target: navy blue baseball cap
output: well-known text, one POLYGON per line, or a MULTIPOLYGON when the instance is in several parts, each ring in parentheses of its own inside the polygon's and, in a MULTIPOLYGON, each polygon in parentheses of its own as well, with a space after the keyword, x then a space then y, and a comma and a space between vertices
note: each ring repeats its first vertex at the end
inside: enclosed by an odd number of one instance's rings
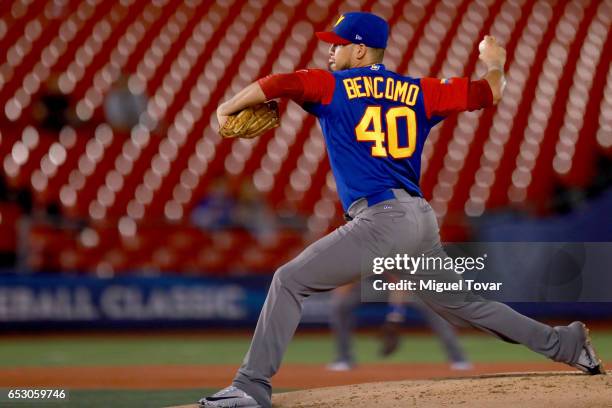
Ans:
POLYGON ((333 44, 345 45, 352 43, 358 44, 362 43, 367 46, 373 48, 386 48, 388 39, 389 29, 387 22, 382 18, 372 13, 360 12, 350 12, 340 16, 333 27, 333 31, 325 32, 315 32, 316 36, 321 40, 333 44))

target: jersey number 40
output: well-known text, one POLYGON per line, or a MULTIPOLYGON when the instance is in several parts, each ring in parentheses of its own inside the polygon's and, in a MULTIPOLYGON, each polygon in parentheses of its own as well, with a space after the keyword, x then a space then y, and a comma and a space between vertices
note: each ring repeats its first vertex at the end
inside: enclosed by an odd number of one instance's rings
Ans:
POLYGON ((362 118, 359 123, 355 128, 356 139, 360 142, 375 142, 371 149, 371 155, 375 157, 388 157, 389 154, 395 159, 401 159, 410 157, 414 153, 416 146, 416 116, 414 111, 405 106, 393 107, 387 110, 385 115, 387 127, 387 135, 382 130, 382 110, 381 106, 368 106, 362 118), (398 127, 398 118, 405 118, 407 126, 408 146, 399 146, 398 127), (385 147, 385 135, 387 139, 386 148, 385 147))

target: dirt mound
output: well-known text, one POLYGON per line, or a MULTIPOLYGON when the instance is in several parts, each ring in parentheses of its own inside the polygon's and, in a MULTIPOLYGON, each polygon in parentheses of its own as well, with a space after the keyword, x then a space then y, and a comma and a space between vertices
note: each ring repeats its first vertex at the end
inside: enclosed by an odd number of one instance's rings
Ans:
POLYGON ((375 407, 379 408, 434 407, 464 407, 468 408, 501 407, 541 408, 546 407, 612 407, 612 376, 589 376, 578 373, 556 372, 538 373, 513 373, 462 378, 452 378, 432 380, 385 382, 361 384, 305 390, 273 395, 274 408, 308 408, 375 407))

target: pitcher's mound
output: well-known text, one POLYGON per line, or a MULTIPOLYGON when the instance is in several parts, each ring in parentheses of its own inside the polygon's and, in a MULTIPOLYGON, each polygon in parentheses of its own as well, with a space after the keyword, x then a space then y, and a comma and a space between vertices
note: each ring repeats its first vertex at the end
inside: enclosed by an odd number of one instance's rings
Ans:
POLYGON ((509 407, 532 408, 567 407, 612 407, 612 376, 589 376, 578 373, 554 372, 544 373, 514 373, 473 377, 419 381, 405 381, 372 383, 305 390, 274 395, 273 404, 275 408, 310 408, 375 407, 379 408, 434 407, 487 407, 509 407))

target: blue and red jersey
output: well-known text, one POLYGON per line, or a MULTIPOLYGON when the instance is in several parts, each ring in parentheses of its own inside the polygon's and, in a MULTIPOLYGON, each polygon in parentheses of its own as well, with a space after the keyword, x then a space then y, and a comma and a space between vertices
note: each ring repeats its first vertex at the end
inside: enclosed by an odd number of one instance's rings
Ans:
POLYGON ((268 99, 283 96, 292 98, 307 111, 318 118, 327 147, 330 162, 340 199, 345 210, 357 199, 371 197, 392 189, 404 189, 416 196, 423 196, 419 186, 422 150, 431 128, 453 112, 478 109, 492 105, 492 93, 486 81, 470 81, 466 78, 439 79, 406 77, 388 70, 381 63, 369 66, 332 72, 316 69, 303 70, 290 74, 271 75, 258 81, 268 99))

